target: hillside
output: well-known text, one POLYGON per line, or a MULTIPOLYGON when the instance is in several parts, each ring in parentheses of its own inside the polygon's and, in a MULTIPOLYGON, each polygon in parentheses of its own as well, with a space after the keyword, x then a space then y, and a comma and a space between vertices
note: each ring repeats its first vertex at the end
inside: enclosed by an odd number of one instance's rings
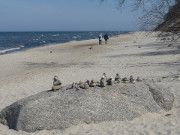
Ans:
POLYGON ((170 8, 168 13, 166 14, 164 18, 164 22, 158 26, 155 30, 159 30, 165 32, 171 32, 179 34, 180 32, 180 1, 178 1, 175 5, 170 8))

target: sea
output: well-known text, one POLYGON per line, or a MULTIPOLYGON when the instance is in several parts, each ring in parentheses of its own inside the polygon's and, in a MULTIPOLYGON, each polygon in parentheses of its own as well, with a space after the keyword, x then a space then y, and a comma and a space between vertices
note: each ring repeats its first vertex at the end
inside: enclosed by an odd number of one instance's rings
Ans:
POLYGON ((103 34, 108 33, 109 37, 113 37, 122 34, 126 34, 130 32, 126 31, 103 31, 83 31, 64 32, 60 31, 62 32, 0 32, 0 55, 11 53, 37 47, 50 45, 59 43, 63 43, 73 41, 77 41, 93 39, 98 39, 99 34, 101 33, 103 34))

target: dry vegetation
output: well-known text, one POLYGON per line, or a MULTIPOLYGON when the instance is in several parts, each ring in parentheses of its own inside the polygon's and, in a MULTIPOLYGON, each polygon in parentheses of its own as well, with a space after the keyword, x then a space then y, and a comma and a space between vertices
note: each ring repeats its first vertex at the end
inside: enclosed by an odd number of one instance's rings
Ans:
MULTIPOLYGON (((139 12, 139 24, 141 28, 149 28, 164 32, 169 32, 173 33, 180 34, 180 0, 135 0, 131 1, 132 5, 133 5, 132 8, 134 12, 135 10, 139 12)), ((125 6, 128 3, 127 0, 117 0, 118 3, 117 3, 119 7, 125 6)), ((106 0, 101 0, 101 2, 105 1, 106 0)))
POLYGON ((166 32, 171 32, 175 33, 180 34, 180 1, 177 1, 176 5, 175 5, 171 7, 170 6, 169 12, 165 15, 164 20, 164 22, 158 26, 156 30, 160 30, 166 32))

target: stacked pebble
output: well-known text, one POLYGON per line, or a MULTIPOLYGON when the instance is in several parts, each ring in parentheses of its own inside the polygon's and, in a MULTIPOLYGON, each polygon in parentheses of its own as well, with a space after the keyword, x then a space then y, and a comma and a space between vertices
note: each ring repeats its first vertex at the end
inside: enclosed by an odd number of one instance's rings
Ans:
MULTIPOLYGON (((73 82, 71 86, 71 89, 77 89, 75 90, 84 89, 88 89, 90 87, 94 87, 98 86, 102 87, 106 87, 106 85, 111 85, 116 84, 121 82, 124 83, 135 83, 135 78, 134 80, 133 76, 130 76, 129 80, 127 77, 125 77, 121 79, 120 75, 117 73, 114 79, 113 77, 107 79, 106 73, 103 73, 103 75, 100 80, 100 82, 96 82, 95 80, 90 80, 92 81, 87 80, 86 82, 79 81, 79 83, 75 83, 73 82), (100 83, 99 84, 99 85, 96 84, 100 83)), ((55 75, 52 89, 55 93, 55 91, 60 89, 62 88, 62 84, 60 80, 59 80, 57 75, 56 77, 55 75)), ((139 77, 137 77, 136 82, 140 82, 143 80, 139 77)))

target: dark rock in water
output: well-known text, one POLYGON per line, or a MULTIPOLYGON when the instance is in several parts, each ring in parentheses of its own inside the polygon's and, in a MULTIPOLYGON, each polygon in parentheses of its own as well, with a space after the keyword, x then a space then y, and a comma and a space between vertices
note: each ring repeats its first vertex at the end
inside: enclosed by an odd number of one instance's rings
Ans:
POLYGON ((34 132, 40 130, 65 129, 71 127, 69 126, 85 123, 96 123, 106 121, 112 121, 131 120, 147 112, 157 112, 161 110, 161 108, 170 109, 173 102, 173 96, 168 90, 164 92, 160 90, 155 87, 148 89, 152 86, 140 82, 133 84, 118 84, 111 86, 107 86, 102 88, 98 87, 91 87, 88 89, 81 89, 77 91, 74 89, 70 89, 66 90, 67 87, 69 88, 72 86, 63 87, 60 91, 54 92, 48 91, 44 92, 22 99, 7 107, 3 109, 0 113, 0 122, 9 127, 10 129, 21 130, 28 132, 34 132), (166 100, 159 100, 162 102, 161 105, 157 99, 159 97, 166 100), (168 102, 167 103, 166 98, 169 98, 168 102))

